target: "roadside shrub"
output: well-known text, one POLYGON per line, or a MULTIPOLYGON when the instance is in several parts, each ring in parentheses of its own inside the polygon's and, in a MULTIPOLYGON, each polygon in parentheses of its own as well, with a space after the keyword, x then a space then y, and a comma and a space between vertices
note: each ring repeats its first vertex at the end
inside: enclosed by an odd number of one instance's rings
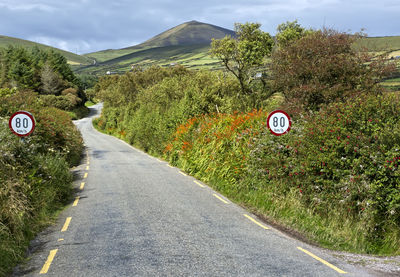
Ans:
POLYGON ((19 91, 8 95, 0 96, 0 116, 6 117, 10 116, 15 112, 19 110, 28 110, 33 108, 36 109, 40 109, 42 106, 42 104, 37 96, 37 94, 29 90, 24 91, 19 91))
POLYGON ((46 107, 39 110, 32 110, 33 113, 37 122, 35 131, 31 137, 31 140, 41 144, 40 151, 44 153, 47 151, 58 153, 65 158, 70 165, 75 165, 80 161, 80 157, 83 150, 83 141, 81 136, 75 125, 73 124, 69 115, 65 111, 50 107, 46 107))
POLYGON ((395 94, 382 96, 361 96, 344 103, 333 103, 323 108, 318 112, 305 116, 293 124, 291 134, 280 137, 273 137, 261 133, 257 143, 253 144, 249 167, 247 182, 256 189, 265 188, 273 191, 278 197, 283 198, 295 192, 303 207, 324 218, 337 216, 350 221, 356 226, 363 226, 359 235, 365 242, 352 242, 358 250, 370 253, 392 253, 398 251, 400 244, 399 231, 400 225, 400 171, 398 166, 400 162, 400 111, 399 96, 395 94))
POLYGON ((63 110, 68 111, 70 111, 77 107, 81 106, 82 100, 78 97, 73 94, 68 94, 64 96, 46 95, 42 95, 39 97, 42 102, 44 106, 53 107, 63 110))
POLYGON ((63 96, 67 96, 65 95, 71 94, 77 97, 79 97, 78 92, 79 91, 75 88, 70 88, 72 87, 65 89, 61 92, 62 97, 63 96))
POLYGON ((300 106, 306 110, 318 110, 320 105, 338 101, 345 101, 349 96, 382 92, 377 83, 396 69, 392 63, 387 63, 383 57, 373 58, 367 53, 354 50, 353 44, 357 36, 326 29, 321 31, 311 32, 305 36, 287 45, 277 48, 272 57, 272 65, 271 70, 275 89, 283 93, 286 99, 295 106, 300 106))
POLYGON ((72 193, 72 176, 69 170, 69 166, 63 156, 55 152, 43 148, 43 139, 30 137, 23 144, 19 138, 10 132, 6 120, 0 119, 0 163, 0 276, 4 276, 12 268, 16 261, 21 260, 32 237, 49 221, 49 216, 56 210, 69 201, 72 193))

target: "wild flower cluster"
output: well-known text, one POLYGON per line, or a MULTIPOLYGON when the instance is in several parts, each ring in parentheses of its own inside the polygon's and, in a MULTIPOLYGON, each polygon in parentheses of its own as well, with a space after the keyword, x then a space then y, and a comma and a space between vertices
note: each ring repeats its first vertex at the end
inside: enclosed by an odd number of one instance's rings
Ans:
POLYGON ((165 155, 171 162, 183 165, 186 171, 194 173, 204 173, 206 179, 221 178, 228 180, 234 185, 242 178, 249 158, 251 147, 255 144, 255 139, 266 125, 267 112, 259 110, 254 110, 248 113, 216 114, 204 115, 190 119, 186 123, 179 126, 176 131, 171 142, 165 148, 165 155))

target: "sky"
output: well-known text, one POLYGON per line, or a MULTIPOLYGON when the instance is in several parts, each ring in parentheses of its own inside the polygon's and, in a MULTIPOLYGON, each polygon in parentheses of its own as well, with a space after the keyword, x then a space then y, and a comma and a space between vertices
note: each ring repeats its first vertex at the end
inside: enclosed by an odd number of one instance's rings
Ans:
POLYGON ((135 0, 21 0, 0 0, 0 35, 15 37, 38 42, 79 54, 108 49, 117 49, 136 45, 164 31, 182 23, 193 20, 211 24, 230 29, 234 29, 234 23, 256 22, 262 24, 261 29, 274 35, 278 25, 284 22, 297 20, 303 27, 317 29, 324 27, 332 28, 339 31, 354 33, 363 30, 370 36, 381 36, 400 35, 400 0, 287 0, 283 1, 275 0, 221 0, 217 1, 205 0, 190 1, 186 0, 147 0, 143 1, 135 0))

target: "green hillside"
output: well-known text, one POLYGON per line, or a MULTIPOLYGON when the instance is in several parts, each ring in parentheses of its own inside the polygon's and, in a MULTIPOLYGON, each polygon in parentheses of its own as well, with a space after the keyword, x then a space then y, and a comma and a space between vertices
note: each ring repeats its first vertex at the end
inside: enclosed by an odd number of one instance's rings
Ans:
POLYGON ((84 56, 79 55, 66 51, 56 48, 42 44, 26 40, 11 37, 5 36, 0 36, 0 47, 6 47, 10 45, 14 46, 18 46, 26 48, 30 48, 37 47, 43 50, 49 50, 51 49, 61 54, 67 59, 69 64, 73 65, 77 65, 81 64, 86 65, 93 63, 91 59, 84 56))
POLYGON ((97 61, 97 65, 76 68, 76 72, 102 74, 108 71, 123 72, 131 69, 131 65, 136 65, 147 66, 156 64, 164 66, 173 63, 180 64, 189 67, 204 67, 211 68, 219 66, 218 60, 210 57, 208 52, 212 38, 219 39, 227 35, 234 36, 235 32, 213 25, 195 21, 191 21, 179 25, 164 32, 138 45, 116 50, 109 49, 84 55, 97 61))
POLYGON ((141 50, 99 63, 95 66, 88 66, 75 69, 76 73, 87 73, 99 75, 104 75, 108 71, 118 73, 122 73, 130 70, 134 67, 140 66, 141 67, 148 67, 153 65, 168 66, 175 64, 179 64, 189 68, 207 68, 212 69, 221 67, 220 62, 216 59, 211 57, 208 53, 210 46, 209 44, 202 44, 198 45, 190 45, 158 47, 141 50))

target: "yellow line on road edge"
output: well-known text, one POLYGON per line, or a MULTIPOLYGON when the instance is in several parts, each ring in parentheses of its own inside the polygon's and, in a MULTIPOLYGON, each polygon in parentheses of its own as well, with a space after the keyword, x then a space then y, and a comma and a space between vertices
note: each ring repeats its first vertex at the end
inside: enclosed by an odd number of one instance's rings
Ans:
POLYGON ((343 274, 348 273, 340 269, 326 261, 322 259, 308 251, 300 247, 298 247, 296 248, 302 251, 310 256, 324 264, 329 267, 333 269, 339 273, 343 274))
POLYGON ((86 170, 89 170, 89 166, 86 166, 86 170))
POLYGON ((76 200, 74 201, 72 206, 74 207, 77 206, 78 202, 80 198, 80 196, 78 196, 74 199, 76 200))
POLYGON ((204 185, 196 181, 193 182, 195 183, 201 187, 206 187, 204 185))
POLYGON ((265 229, 271 229, 269 228, 257 221, 253 218, 247 215, 248 214, 243 214, 244 216, 252 221, 256 224, 265 229))
POLYGON ((168 164, 167 165, 168 167, 173 168, 174 168, 174 167, 168 164))
POLYGON ((189 176, 188 175, 181 171, 179 171, 179 173, 185 176, 189 176))
POLYGON ((68 228, 69 225, 72 218, 73 217, 67 217, 63 227, 61 230, 61 232, 65 232, 68 228))
POLYGON ((88 177, 88 173, 85 173, 83 179, 84 177, 84 179, 88 177))
POLYGON ((55 256, 58 250, 59 249, 53 249, 55 250, 51 250, 47 259, 40 272, 40 274, 46 274, 48 271, 55 256))
POLYGON ((80 189, 81 190, 83 190, 85 185, 85 182, 81 182, 80 189))
POLYGON ((216 194, 213 194, 214 197, 218 198, 218 199, 226 204, 230 203, 228 202, 216 194))

